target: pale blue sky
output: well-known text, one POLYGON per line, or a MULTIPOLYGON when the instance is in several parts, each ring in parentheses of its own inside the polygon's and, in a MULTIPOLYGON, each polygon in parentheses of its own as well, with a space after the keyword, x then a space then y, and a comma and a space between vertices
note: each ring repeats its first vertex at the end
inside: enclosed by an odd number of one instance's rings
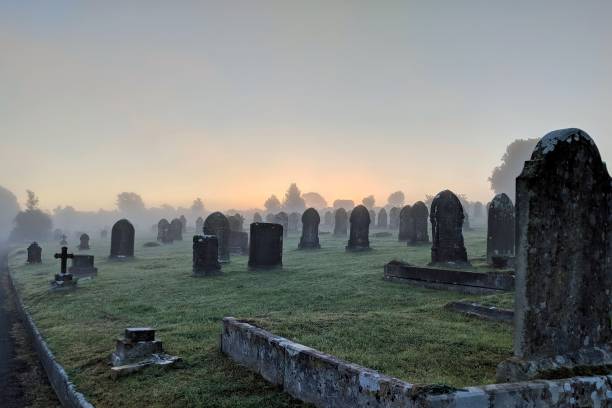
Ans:
POLYGON ((390 192, 400 189, 413 201, 446 188, 484 201, 491 197, 487 178, 509 142, 517 138, 539 137, 556 128, 581 127, 593 136, 605 160, 612 156, 612 1, 303 1, 129 2, 0 1, 0 183, 22 197, 26 188, 37 191, 45 208, 67 203, 83 209, 111 208, 118 191, 138 191, 148 204, 188 205, 195 196, 201 196, 209 208, 260 206, 271 192, 280 195, 293 180, 305 191, 319 191, 330 201, 336 198, 360 199, 373 192, 381 205, 390 192))

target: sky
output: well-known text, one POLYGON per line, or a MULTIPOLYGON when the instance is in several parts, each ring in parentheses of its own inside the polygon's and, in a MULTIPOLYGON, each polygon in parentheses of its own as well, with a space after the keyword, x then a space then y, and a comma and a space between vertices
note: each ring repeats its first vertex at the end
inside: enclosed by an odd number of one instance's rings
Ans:
POLYGON ((23 204, 26 188, 36 192, 44 209, 67 204, 82 210, 113 209, 116 195, 124 190, 140 193, 148 207, 166 204, 187 206, 200 196, 208 209, 261 207, 270 193, 282 197, 289 184, 295 181, 303 192, 317 191, 331 203, 336 198, 359 200, 373 193, 381 206, 392 191, 403 190, 409 203, 448 188, 474 200, 489 201, 492 195, 487 178, 513 139, 541 137, 550 130, 579 126, 594 138, 605 161, 612 153, 612 1, 457 1, 290 1, 53 1, 1 0, 0 9, 0 184, 14 192, 23 204))

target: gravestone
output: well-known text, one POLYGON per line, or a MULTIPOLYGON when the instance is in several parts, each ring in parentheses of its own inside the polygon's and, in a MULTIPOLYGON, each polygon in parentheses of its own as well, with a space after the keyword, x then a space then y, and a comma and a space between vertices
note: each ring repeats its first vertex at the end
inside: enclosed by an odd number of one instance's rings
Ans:
POLYGON ((241 232, 243 231, 243 227, 244 219, 241 215, 237 214, 230 216, 227 217, 231 231, 236 231, 241 232))
POLYGON ((283 232, 283 226, 275 223, 252 223, 250 226, 250 241, 248 266, 252 268, 265 268, 282 266, 283 232))
POLYGON ((302 215, 302 233, 298 249, 316 249, 320 248, 319 237, 319 230, 320 218, 319 214, 316 209, 312 208, 308 208, 302 215))
POLYGON ((347 251, 362 251, 370 249, 369 242, 369 232, 370 218, 368 209, 362 205, 359 205, 352 210, 350 218, 350 234, 348 244, 346 248, 347 251))
POLYGON ((498 379, 520 381, 544 374, 553 378, 566 378, 585 373, 608 373, 612 360, 611 298, 612 278, 612 265, 610 261, 612 250, 612 202, 611 179, 594 142, 586 132, 576 128, 553 131, 540 140, 516 181, 516 271, 514 338, 514 358, 498 366, 498 379))
POLYGON ((60 274, 56 274, 54 279, 51 283, 52 290, 58 290, 74 288, 76 285, 76 280, 73 279, 73 275, 67 272, 67 260, 73 258, 75 254, 68 254, 66 245, 61 248, 61 253, 54 254, 54 259, 60 259, 60 274))
POLYGON ((230 261, 229 245, 230 233, 230 228, 228 219, 220 212, 214 212, 206 218, 203 229, 204 235, 213 235, 217 237, 218 245, 218 259, 222 264, 230 261))
POLYGON ((72 259, 72 264, 69 269, 69 273, 75 276, 80 277, 96 275, 97 273, 97 269, 94 265, 94 256, 90 255, 74 255, 72 259))
MULTIPOLYGON (((179 218, 179 219, 181 223, 181 230, 182 232, 186 232, 187 228, 187 220, 185 216, 183 215, 182 214, 179 218)), ((182 241, 182 236, 181 239, 182 241)))
POLYGON ((500 193, 495 196, 491 202, 488 211, 487 246, 487 259, 490 264, 493 262, 492 257, 497 256, 511 257, 514 256, 515 226, 515 216, 513 203, 505 193, 500 193))
POLYGON ((388 217, 387 212, 385 208, 383 208, 379 211, 378 218, 378 228, 381 229, 387 229, 388 227, 388 217))
POLYGON ((60 245, 64 246, 68 245, 67 238, 68 237, 64 234, 61 235, 60 245))
POLYGON ((347 211, 343 208, 338 208, 335 213, 334 222, 334 231, 333 235, 336 237, 347 237, 348 220, 347 211))
POLYGON ((195 222, 195 228, 196 234, 199 234, 203 232, 203 229, 204 221, 202 217, 198 217, 195 222))
POLYGON ((376 221, 377 219, 375 211, 372 209, 370 209, 369 212, 371 223, 371 228, 374 229, 376 228, 376 221))
POLYGON ((212 235, 195 235, 193 238, 193 250, 192 271, 195 276, 206 276, 220 274, 221 266, 218 260, 218 241, 216 236, 212 235))
POLYGON ((275 217, 275 223, 279 224, 283 226, 283 231, 284 237, 287 237, 288 231, 288 226, 289 222, 288 215, 284 212, 280 211, 275 217))
POLYGON ((172 235, 170 231, 170 223, 166 220, 168 219, 163 218, 158 222, 157 227, 157 240, 163 243, 172 243, 173 241, 172 235))
POLYGON ((111 231, 111 240, 110 259, 119 259, 130 258, 134 256, 134 245, 135 231, 133 225, 126 219, 121 219, 114 224, 111 231))
POLYGON ((399 228, 399 219, 400 209, 397 207, 392 207, 389 212, 389 228, 393 230, 398 230, 399 228))
POLYGON ((432 230, 431 264, 444 264, 450 266, 455 266, 468 265, 467 255, 462 234, 462 228, 464 216, 463 208, 457 196, 448 189, 437 194, 432 203, 430 218, 432 230))
POLYGON ((334 214, 330 211, 326 211, 324 215, 324 225, 328 227, 334 226, 333 225, 334 221, 334 214))
POLYGON ((261 223, 263 220, 261 215, 257 212, 253 214, 253 222, 256 223, 261 223))
POLYGON ((269 212, 266 216, 265 221, 266 219, 266 223, 275 223, 276 221, 276 216, 274 214, 270 213, 269 212))
POLYGON ((297 233, 298 231, 298 225, 300 221, 300 214, 296 212, 293 212, 289 214, 288 219, 288 228, 289 232, 293 233, 297 233))
POLYGON ((416 201, 413 205, 410 210, 410 217, 412 220, 412 230, 409 243, 414 244, 421 244, 429 242, 428 227, 428 223, 429 211, 425 203, 421 201, 416 201))
POLYGON ((108 235, 108 230, 106 229, 104 229, 100 231, 100 235, 101 239, 106 239, 108 235))
POLYGON ((183 224, 179 218, 174 218, 170 223, 169 230, 169 234, 170 238, 174 241, 182 241, 183 224))
POLYGON ((229 246, 229 250, 230 254, 243 255, 248 255, 248 233, 241 231, 230 231, 229 246))
POLYGON ((405 205, 401 210, 399 216, 399 226, 398 241, 405 242, 409 242, 413 240, 414 230, 414 221, 412 217, 410 205, 405 205))
POLYGON ((37 264, 42 263, 42 249, 37 242, 33 242, 28 246, 27 251, 27 263, 30 264, 37 264))
POLYGON ((88 234, 84 233, 80 235, 79 240, 80 242, 78 248, 80 250, 88 250, 90 249, 89 242, 90 238, 88 234))

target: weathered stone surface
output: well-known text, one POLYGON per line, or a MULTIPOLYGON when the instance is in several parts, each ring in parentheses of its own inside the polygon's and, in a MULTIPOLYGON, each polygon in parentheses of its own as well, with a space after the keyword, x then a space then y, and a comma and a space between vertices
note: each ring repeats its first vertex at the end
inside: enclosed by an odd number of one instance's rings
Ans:
POLYGON ((414 228, 414 221, 411 214, 411 206, 406 204, 401 210, 399 216, 399 226, 398 241, 403 242, 409 242, 413 240, 414 228))
POLYGON ((289 214, 288 219, 288 232, 295 233, 299 232, 298 231, 298 225, 300 221, 300 214, 296 212, 293 212, 289 214))
POLYGON ((464 216, 463 208, 457 196, 448 189, 439 193, 434 199, 431 206, 431 210, 430 219, 432 227, 432 245, 431 252, 432 264, 464 265, 468 264, 467 256, 462 233, 462 228, 464 216))
POLYGON ((393 230, 395 230, 399 229, 399 222, 400 208, 396 207, 392 207, 389 212, 389 228, 393 230))
POLYGON ((272 223, 252 223, 250 226, 250 235, 249 258, 248 266, 252 268, 265 268, 282 266, 283 232, 283 225, 272 223))
POLYGON ((567 356, 592 356, 581 360, 582 365, 597 367, 606 363, 601 360, 601 349, 608 346, 612 340, 610 291, 612 284, 612 207, 611 179, 594 142, 583 130, 573 128, 551 132, 540 140, 516 181, 516 213, 517 219, 515 323, 514 338, 514 353, 517 361, 510 361, 498 367, 498 375, 530 376, 535 372, 546 371, 546 366, 525 372, 529 364, 539 366, 541 361, 552 358, 570 360, 567 356))
POLYGON ((79 240, 80 242, 78 248, 80 250, 89 250, 90 248, 89 244, 90 238, 88 234, 84 233, 80 235, 79 240))
POLYGON ((218 274, 221 270, 221 266, 218 260, 218 241, 216 236, 212 235, 195 235, 193 238, 193 246, 192 271, 195 276, 205 276, 218 274))
POLYGON ((288 215, 284 212, 282 211, 277 214, 276 214, 274 219, 274 223, 279 224, 283 226, 283 237, 287 237, 289 226, 289 220, 288 215))
POLYGON ((345 250, 352 251, 361 251, 370 249, 369 242, 369 232, 370 218, 369 213, 366 207, 362 205, 359 205, 352 210, 350 218, 350 234, 348 243, 345 250))
POLYGON ((319 231, 320 217, 316 209, 312 208, 308 208, 302 215, 302 233, 298 249, 316 249, 320 248, 319 237, 319 231))
POLYGON ((206 218, 203 229, 204 235, 213 235, 217 237, 218 245, 218 259, 222 264, 230 261, 229 245, 230 233, 230 228, 228 220, 222 212, 214 212, 206 218))
POLYGON ((126 219, 121 219, 114 224, 111 231, 111 241, 110 258, 116 259, 129 258, 134 257, 134 245, 135 231, 133 225, 126 219))
POLYGON ((170 222, 169 231, 170 238, 174 241, 182 241, 183 225, 183 224, 179 218, 175 218, 170 222))
POLYGON ((72 264, 68 271, 71 275, 72 274, 77 277, 91 276, 97 274, 97 269, 94 265, 94 256, 90 255, 74 255, 71 261, 72 264))
POLYGON ((27 251, 27 263, 30 264, 37 264, 42 262, 42 249, 37 242, 33 242, 28 246, 27 251))
POLYGON ((492 256, 497 256, 514 257, 515 227, 515 215, 514 206, 508 196, 504 193, 500 193, 495 196, 489 205, 488 214, 487 243, 487 260, 491 265, 493 262, 492 256))
POLYGON ((410 217, 412 220, 412 231, 409 237, 409 244, 423 244, 429 242, 428 227, 428 220, 429 212, 427 206, 421 201, 417 201, 410 209, 410 217))
POLYGON ((111 374, 114 378, 140 370, 150 365, 170 366, 180 361, 180 358, 168 355, 164 353, 162 342, 155 339, 155 330, 148 328, 129 328, 125 330, 125 337, 116 340, 116 349, 111 355, 111 374))
POLYGON ((347 237, 348 218, 346 210, 343 208, 338 208, 335 213, 334 226, 334 234, 333 232, 334 237, 347 237))
MULTIPOLYGON (((385 208, 381 208, 378 214, 378 220, 377 227, 380 229, 387 229, 388 225, 388 217, 387 212, 385 208)), ((371 220, 372 224, 375 220, 371 220)))

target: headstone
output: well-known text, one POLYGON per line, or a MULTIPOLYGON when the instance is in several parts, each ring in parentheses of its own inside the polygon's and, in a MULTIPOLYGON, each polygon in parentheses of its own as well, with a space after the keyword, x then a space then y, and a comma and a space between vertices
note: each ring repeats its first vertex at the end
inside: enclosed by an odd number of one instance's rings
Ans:
POLYGON ((80 241, 80 243, 78 247, 79 250, 88 250, 90 249, 89 242, 90 238, 88 234, 84 233, 82 234, 81 234, 79 239, 80 241))
POLYGON ((170 238, 174 241, 182 241, 183 225, 183 224, 179 218, 175 218, 170 222, 169 231, 170 238))
POLYGON ((220 212, 214 212, 206 218, 203 229, 204 235, 213 235, 217 237, 218 245, 218 259, 222 264, 230 261, 229 245, 230 233, 230 228, 228 219, 220 212))
POLYGON ((284 237, 287 237, 288 231, 288 226, 289 222, 288 215, 284 212, 280 211, 275 217, 275 223, 279 224, 283 226, 283 231, 284 237))
POLYGON ((134 256, 134 245, 135 231, 133 225, 126 219, 121 219, 114 224, 111 231, 111 241, 110 258, 115 259, 119 259, 130 258, 134 256))
POLYGON ((262 268, 282 266, 283 230, 283 225, 272 223, 252 223, 250 226, 250 237, 249 258, 248 265, 252 268, 262 268))
POLYGON ((221 266, 218 260, 218 241, 216 236, 212 235, 195 235, 193 238, 193 257, 192 268, 194 276, 205 276, 218 274, 221 270, 221 266))
POLYGON ((367 208, 362 205, 359 205, 352 210, 350 218, 350 234, 348 244, 345 250, 352 251, 361 251, 370 249, 369 242, 369 233, 370 217, 367 208))
POLYGON ((42 262, 42 249, 37 242, 33 242, 28 246, 27 251, 27 263, 30 264, 38 264, 42 262))
MULTIPOLYGON (((181 229, 182 232, 186 232, 187 228, 187 220, 185 216, 183 215, 182 214, 179 218, 179 219, 181 223, 182 228, 181 229)), ((181 239, 182 241, 182 238, 181 239)))
POLYGON ((393 230, 398 230, 399 228, 399 219, 400 209, 397 207, 392 207, 389 212, 389 228, 393 230))
POLYGON ((302 215, 302 233, 298 249, 316 249, 320 248, 319 237, 319 231, 320 217, 316 209, 312 208, 308 208, 302 215))
POLYGON ((413 240, 414 230, 414 221, 412 217, 410 205, 405 205, 401 210, 399 216, 399 226, 398 241, 405 242, 409 242, 413 240))
POLYGON ((234 231, 230 231, 229 246, 229 250, 230 254, 241 255, 248 255, 248 233, 241 231, 234 231))
POLYGON ((60 245, 64 246, 68 245, 67 238, 68 237, 64 234, 62 234, 60 242, 60 245))
POLYGON ((195 222, 196 234, 198 234, 203 233, 203 229, 204 221, 202 217, 198 217, 195 222))
POLYGON ((463 208, 457 196, 448 189, 439 193, 434 199, 431 206, 431 210, 430 219, 432 227, 432 245, 431 252, 432 264, 445 264, 451 266, 455 265, 459 266, 468 264, 467 256, 462 233, 462 228, 464 216, 463 208))
POLYGON ((300 221, 300 214, 296 212, 293 212, 289 214, 288 219, 288 232, 295 233, 299 232, 298 231, 298 225, 300 221))
POLYGON ((387 212, 385 208, 383 208, 379 211, 378 216, 378 228, 381 229, 387 229, 388 227, 388 217, 387 212))
POLYGON ((265 218, 266 223, 275 223, 276 219, 276 216, 274 214, 270 213, 268 213, 265 218))
POLYGON ((488 211, 487 246, 487 260, 491 265, 493 256, 497 256, 514 257, 515 227, 515 215, 513 203, 505 193, 500 193, 495 196, 491 202, 488 211))
POLYGON ((334 222, 334 231, 333 235, 336 237, 347 237, 348 218, 346 210, 343 208, 338 208, 335 213, 334 222))
POLYGON ((410 235, 410 244, 421 244, 429 242, 428 223, 429 211, 425 203, 418 201, 413 204, 410 210, 410 216, 412 224, 412 231, 410 235))
POLYGON ((240 214, 234 214, 236 215, 229 216, 227 217, 231 231, 236 231, 241 232, 243 231, 243 227, 244 219, 240 214))
POLYGON ((163 218, 158 222, 157 227, 157 240, 163 243, 172 243, 173 241, 172 235, 170 229, 171 229, 170 224, 167 219, 163 218))
POLYGON ((263 222, 262 216, 257 212, 253 214, 253 223, 259 223, 263 222))
POLYGON ((54 254, 54 259, 60 259, 60 274, 56 274, 54 279, 51 283, 52 289, 60 290, 65 289, 74 288, 76 284, 72 274, 67 273, 67 260, 73 258, 75 254, 68 254, 66 245, 61 248, 61 253, 54 254))
POLYGON ((371 228, 374 229, 376 228, 376 219, 377 221, 376 212, 372 209, 370 209, 369 212, 371 223, 371 228))
POLYGON ((324 215, 324 225, 328 227, 329 227, 333 226, 334 220, 334 216, 332 212, 330 211, 326 211, 324 215))
POLYGON ((72 259, 72 264, 69 269, 69 273, 75 276, 79 277, 97 275, 97 269, 94 265, 94 256, 90 255, 74 255, 72 259))
POLYGON ((586 132, 576 128, 553 131, 540 140, 516 181, 516 271, 514 338, 514 358, 498 366, 498 378, 514 381, 535 378, 544 373, 552 378, 566 378, 592 372, 608 372, 612 364, 611 293, 612 285, 612 194, 611 179, 594 142, 586 132))

